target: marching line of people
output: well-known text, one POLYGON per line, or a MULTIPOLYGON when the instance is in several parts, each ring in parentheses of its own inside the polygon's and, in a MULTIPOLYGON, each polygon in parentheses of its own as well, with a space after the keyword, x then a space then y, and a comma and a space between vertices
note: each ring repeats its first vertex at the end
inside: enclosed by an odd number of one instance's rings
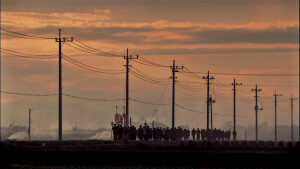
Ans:
POLYGON ((230 140, 231 135, 231 131, 230 130, 226 131, 218 129, 204 129, 200 130, 198 127, 197 130, 193 128, 191 132, 187 129, 184 129, 180 127, 176 128, 176 127, 173 129, 168 127, 164 128, 158 127, 154 128, 150 128, 145 122, 144 126, 140 125, 138 129, 133 125, 134 126, 126 126, 118 125, 114 124, 112 128, 113 134, 113 139, 116 140, 120 140, 123 138, 127 138, 130 140, 151 140, 158 141, 181 140, 189 140, 191 135, 192 135, 192 140, 199 140, 197 141, 203 140, 201 141, 208 140, 212 141, 221 140, 230 140))

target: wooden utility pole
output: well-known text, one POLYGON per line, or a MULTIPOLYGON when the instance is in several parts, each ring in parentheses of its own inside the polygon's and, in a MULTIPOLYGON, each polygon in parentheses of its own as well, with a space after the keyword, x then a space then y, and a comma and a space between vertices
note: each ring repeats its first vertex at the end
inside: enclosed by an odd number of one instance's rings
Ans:
POLYGON ((209 104, 210 89, 210 80, 216 79, 212 76, 211 78, 208 70, 208 75, 207 76, 203 76, 202 79, 205 79, 207 82, 207 129, 209 129, 209 106, 210 102, 209 104))
POLYGON ((126 59, 126 66, 125 64, 126 70, 126 112, 127 122, 129 117, 130 119, 129 114, 129 75, 130 67, 129 69, 130 65, 129 64, 130 60, 134 59, 138 59, 139 56, 137 55, 138 56, 134 57, 133 56, 128 54, 128 47, 127 49, 127 53, 125 57, 124 55, 124 59, 126 59))
POLYGON ((234 121, 233 126, 233 140, 236 141, 237 132, 236 131, 236 86, 241 85, 243 84, 241 83, 236 83, 236 81, 234 78, 234 83, 232 83, 232 84, 234 88, 233 87, 234 94, 233 92, 234 98, 233 96, 234 101, 233 99, 234 104, 233 107, 234 105, 233 112, 233 123, 234 121))
POLYGON ((293 124, 293 107, 294 109, 293 101, 298 99, 296 97, 295 99, 292 95, 290 99, 291 101, 291 141, 294 141, 294 135, 293 137, 294 132, 293 134, 293 127, 294 129, 293 124))
POLYGON ((175 77, 176 79, 175 73, 179 71, 177 70, 182 70, 184 67, 183 66, 179 67, 176 65, 175 64, 175 60, 173 60, 173 66, 170 67, 172 71, 172 129, 174 129, 175 125, 175 77))
POLYGON ((58 137, 59 141, 62 141, 62 43, 69 42, 73 42, 73 36, 71 39, 61 38, 61 29, 59 29, 59 38, 54 38, 57 40, 55 41, 59 43, 59 120, 58 127, 59 129, 58 133, 58 137))
POLYGON ((212 95, 210 95, 210 109, 211 113, 210 111, 211 117, 211 123, 210 121, 211 125, 211 130, 213 130, 213 103, 214 103, 217 101, 212 99, 212 95))
POLYGON ((263 110, 263 108, 259 108, 258 105, 258 99, 259 95, 258 97, 258 92, 262 90, 260 88, 259 90, 256 84, 256 88, 255 88, 251 90, 255 92, 255 97, 254 95, 255 99, 255 113, 256 121, 255 125, 256 137, 256 141, 258 141, 258 110, 263 110))
POLYGON ((281 94, 277 94, 275 89, 275 94, 273 94, 275 101, 274 99, 275 107, 275 136, 274 134, 275 138, 275 141, 277 141, 277 97, 279 96, 283 96, 281 94))
POLYGON ((30 142, 31 138, 31 113, 32 109, 30 107, 29 110, 29 118, 28 131, 28 139, 30 142))

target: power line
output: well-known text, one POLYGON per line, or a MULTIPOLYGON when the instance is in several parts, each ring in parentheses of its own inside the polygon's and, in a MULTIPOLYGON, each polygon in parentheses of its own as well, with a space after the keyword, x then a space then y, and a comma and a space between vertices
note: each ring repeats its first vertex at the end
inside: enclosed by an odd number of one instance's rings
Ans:
POLYGON ((205 113, 207 112, 202 112, 189 109, 184 107, 177 104, 175 104, 176 106, 188 111, 198 113, 205 113))
POLYGON ((152 77, 148 75, 147 75, 141 71, 137 69, 133 66, 131 66, 131 68, 137 71, 137 72, 145 77, 150 78, 148 79, 153 79, 157 81, 159 81, 168 79, 170 78, 160 78, 152 77))
POLYGON ((181 88, 185 90, 192 91, 204 91, 207 89, 201 88, 192 88, 187 86, 180 83, 177 83, 177 85, 181 88))
MULTIPOLYGON (((66 44, 66 45, 78 50, 83 52, 95 55, 103 57, 109 57, 111 56, 104 55, 104 54, 89 50, 87 50, 87 49, 82 47, 78 47, 68 44, 66 44)), ((77 44, 75 44, 78 46, 81 46, 77 44)))
POLYGON ((163 66, 152 64, 145 62, 142 60, 132 60, 135 62, 141 64, 145 66, 154 67, 170 67, 168 66, 163 66))
POLYGON ((171 83, 167 81, 165 81, 169 79, 161 80, 154 80, 139 74, 140 73, 138 73, 134 71, 130 71, 130 75, 131 74, 140 79, 146 82, 154 84, 163 85, 168 85, 171 83))
POLYGON ((57 56, 57 54, 43 55, 33 54, 21 52, 16 51, 8 49, 2 48, 0 48, 0 51, 2 51, 2 50, 10 52, 15 53, 26 55, 34 56, 38 56, 42 57, 47 56, 57 56))
POLYGON ((206 90, 205 87, 199 87, 186 85, 181 83, 182 82, 176 81, 178 85, 179 84, 182 86, 192 90, 199 90, 203 91, 206 90))
MULTIPOLYGON (((163 97, 165 93, 167 88, 169 87, 167 86, 166 85, 159 99, 158 103, 160 104, 163 97)), ((155 110, 152 116, 151 121, 153 120, 155 112, 156 114, 156 118, 157 116, 157 109, 159 105, 156 105, 156 109, 155 107, 156 112, 155 110)), ((157 118, 156 119, 157 121, 157 118)))
POLYGON ((73 61, 79 64, 90 68, 95 69, 102 71, 120 71, 118 72, 123 71, 125 70, 123 69, 122 71, 121 69, 119 70, 103 69, 91 66, 88 65, 78 61, 69 57, 64 54, 62 55, 73 61))
POLYGON ((158 67, 171 67, 167 65, 162 65, 148 60, 140 56, 141 61, 148 64, 158 67))
POLYGON ((67 94, 63 94, 61 95, 73 98, 85 100, 98 101, 116 101, 125 100, 123 99, 99 99, 89 98, 76 96, 67 94))
MULTIPOLYGON (((285 85, 273 85, 267 84, 263 84, 259 86, 263 86, 276 87, 292 87, 290 88, 295 87, 299 87, 299 86, 285 85)), ((243 85, 246 86, 256 86, 254 85, 243 85)))
POLYGON ((84 47, 81 45, 74 43, 73 44, 77 46, 69 45, 71 44, 66 44, 66 45, 78 50, 91 54, 104 57, 123 57, 121 56, 109 53, 101 52, 89 49, 89 48, 84 47))
POLYGON ((177 82, 191 83, 206 84, 202 82, 191 81, 177 80, 177 82))
MULTIPOLYGON (((231 116, 233 115, 227 114, 221 114, 213 113, 214 115, 221 116, 231 116)), ((238 117, 251 117, 254 115, 235 115, 238 117)))
POLYGON ((80 64, 75 62, 68 58, 64 55, 63 54, 62 58, 71 63, 72 64, 73 64, 83 69, 84 69, 98 73, 105 74, 122 74, 126 72, 107 72, 96 70, 86 66, 84 66, 80 64))
POLYGON ((130 100, 141 103, 145 104, 154 105, 163 105, 161 106, 167 105, 171 105, 171 103, 155 103, 143 101, 130 98, 128 99, 130 100))
MULTIPOLYGON (((116 101, 125 100, 123 99, 101 99, 89 98, 76 96, 68 94, 63 93, 62 95, 65 96, 73 98, 85 100, 96 101, 116 101)), ((25 93, 13 92, 5 91, 1 91, 1 93, 11 94, 14 95, 29 96, 56 96, 59 94, 33 94, 25 93)))
MULTIPOLYGON (((238 73, 212 73, 210 74, 221 75, 229 75, 244 76, 299 76, 299 74, 254 74, 238 73)), ((184 72, 187 73, 192 73, 201 74, 205 74, 205 72, 184 72)))
POLYGON ((8 34, 1 32, 0 33, 2 35, 18 38, 27 39, 36 39, 34 38, 26 37, 14 35, 8 34))
POLYGON ((5 91, 1 91, 1 93, 11 94, 15 95, 30 96, 56 96, 59 94, 33 94, 23 93, 13 92, 5 91))
POLYGON ((58 57, 35 57, 27 56, 16 54, 9 52, 1 50, 1 53, 3 53, 14 56, 28 59, 53 59, 58 57))
POLYGON ((52 39, 52 40, 56 38, 48 37, 44 37, 40 36, 30 35, 26 34, 13 31, 9 30, 10 29, 1 28, 1 31, 8 32, 6 33, 11 33, 16 35, 21 36, 28 38, 43 39, 52 39))
POLYGON ((122 57, 119 55, 115 54, 103 51, 100 50, 95 48, 83 43, 83 42, 80 41, 76 38, 74 38, 74 42, 75 41, 91 49, 102 53, 105 54, 118 57, 122 57))

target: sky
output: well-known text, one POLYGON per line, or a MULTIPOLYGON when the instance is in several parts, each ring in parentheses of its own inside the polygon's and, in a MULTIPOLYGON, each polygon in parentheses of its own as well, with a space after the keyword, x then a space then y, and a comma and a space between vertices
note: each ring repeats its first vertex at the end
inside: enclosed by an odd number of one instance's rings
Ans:
MULTIPOLYGON (((283 1, 259 0, 215 0, 211 1, 199 0, 173 1, 153 0, 94 1, 72 0, 57 1, 43 0, 2 0, 1 9, 1 26, 6 29, 34 36, 54 38, 58 37, 58 29, 62 28, 62 37, 74 37, 77 41, 64 43, 62 47, 63 54, 84 64, 120 74, 107 74, 83 69, 65 60, 62 67, 63 87, 64 94, 86 98, 112 100, 121 99, 116 101, 90 101, 63 96, 63 130, 72 129, 76 122, 81 129, 109 128, 118 105, 118 112, 123 113, 125 87, 124 56, 129 47, 129 55, 141 57, 165 67, 144 65, 142 59, 131 60, 130 89, 130 116, 133 122, 137 122, 157 120, 167 125, 171 125, 171 104, 172 98, 171 71, 170 67, 175 59, 177 65, 185 68, 176 74, 176 103, 182 107, 176 106, 175 125, 187 125, 191 128, 206 128, 206 82, 202 78, 207 72, 224 74, 211 74, 216 78, 212 82, 211 93, 216 102, 213 106, 214 115, 213 124, 215 128, 223 128, 232 123, 233 99, 232 83, 234 78, 243 85, 237 87, 237 125, 248 126, 255 124, 254 94, 251 90, 256 83, 262 90, 259 94, 259 107, 263 107, 264 111, 259 111, 259 125, 265 122, 270 126, 274 125, 274 91, 283 95, 278 98, 278 125, 291 125, 291 107, 289 97, 293 96, 299 99, 299 27, 299 1, 295 0, 283 1), (107 52, 121 57, 101 56, 74 49, 81 42, 99 50, 107 52), (135 73, 161 82, 155 85, 137 77, 135 73), (225 74, 275 74, 275 76, 225 75, 225 74), (135 100, 163 105, 143 104, 135 100), (276 74, 289 74, 289 76, 280 76, 276 74), (186 71, 197 72, 192 74, 186 71), (153 113, 157 110, 157 115, 153 113)), ((2 53, 1 67, 2 75, 1 84, 2 91, 32 94, 58 94, 58 44, 54 39, 30 39, 7 36, 1 30, 1 48, 29 54, 57 56, 52 59, 28 59, 2 53)), ((28 125, 28 109, 32 108, 32 124, 34 128, 56 129, 58 125, 58 96, 23 96, 1 93, 2 126, 7 126, 12 122, 22 125, 28 125)), ((299 101, 294 101, 294 124, 299 125, 299 101)))

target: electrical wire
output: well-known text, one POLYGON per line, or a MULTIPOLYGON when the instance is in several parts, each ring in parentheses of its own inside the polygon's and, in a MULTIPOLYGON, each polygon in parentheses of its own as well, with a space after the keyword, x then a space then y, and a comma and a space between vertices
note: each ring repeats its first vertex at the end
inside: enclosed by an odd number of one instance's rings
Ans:
POLYGON ((175 104, 176 106, 183 109, 191 112, 200 113, 205 113, 207 112, 202 112, 189 109, 177 104, 175 104))
POLYGON ((150 79, 154 79, 156 81, 160 81, 164 80, 169 79, 169 77, 167 78, 161 78, 151 77, 148 75, 147 75, 141 71, 137 69, 133 66, 130 67, 138 72, 135 73, 139 72, 138 73, 144 76, 145 77, 146 77, 150 79))
POLYGON ((171 105, 171 103, 155 103, 147 102, 143 101, 130 98, 128 99, 130 100, 141 103, 145 104, 154 105, 160 105, 164 106, 167 105, 171 105))
MULTIPOLYGON (((45 97, 50 96, 56 96, 59 94, 31 94, 25 93, 13 92, 5 91, 1 91, 1 93, 16 95, 27 96, 37 96, 37 97, 41 96, 45 97)), ((76 96, 68 94, 62 93, 63 96, 65 96, 73 98, 85 100, 96 101, 119 101, 124 99, 99 99, 89 98, 76 96)))
POLYGON ((121 101, 122 100, 123 102, 123 99, 97 99, 82 97, 76 96, 67 94, 63 94, 61 95, 73 98, 85 100, 100 101, 121 101))
POLYGON ((138 78, 146 82, 154 84, 163 85, 168 85, 171 83, 165 81, 168 79, 165 80, 155 81, 157 80, 150 79, 141 75, 134 71, 130 71, 129 73, 138 78))
POLYGON ((30 35, 26 34, 13 31, 9 30, 10 29, 1 28, 1 31, 8 32, 6 33, 11 33, 16 35, 23 36, 28 38, 41 39, 54 39, 56 38, 48 37, 44 37, 40 36, 30 35))
MULTIPOLYGON (((117 56, 111 56, 105 55, 101 53, 96 53, 93 51, 88 50, 84 48, 82 48, 76 47, 68 43, 65 43, 66 45, 78 50, 82 51, 86 53, 92 54, 97 56, 106 57, 117 57, 117 56)), ((80 46, 78 44, 75 45, 80 46)), ((121 56, 118 56, 118 58, 119 57, 121 56)))
POLYGON ((105 74, 122 74, 126 72, 106 72, 93 69, 90 68, 77 63, 64 56, 62 56, 62 58, 74 65, 75 65, 83 69, 84 69, 98 73, 105 74))
POLYGON ((79 44, 75 43, 71 43, 75 45, 76 45, 76 46, 88 51, 97 53, 102 55, 102 56, 117 57, 122 57, 122 56, 110 53, 104 52, 100 50, 90 47, 89 46, 82 43, 78 41, 76 41, 80 43, 79 44))
POLYGON ((22 58, 31 59, 42 59, 40 60, 47 59, 53 59, 58 57, 35 57, 27 56, 16 54, 9 52, 1 50, 1 53, 3 53, 13 56, 22 58))
POLYGON ((141 64, 145 66, 154 67, 164 67, 166 66, 161 66, 150 64, 146 62, 142 62, 141 60, 131 60, 134 62, 141 64))
MULTIPOLYGON (((299 74, 255 74, 239 73, 218 73, 220 72, 216 73, 211 73, 210 71, 210 74, 221 75, 227 75, 242 76, 299 76, 299 74)), ((189 73, 204 74, 204 72, 203 72, 191 72, 189 73)))
POLYGON ((10 94, 14 95, 29 96, 56 96, 59 94, 35 94, 21 93, 15 92, 3 91, 2 89, 1 93, 10 94))
POLYGON ((104 54, 113 56, 120 57, 119 55, 107 52, 105 52, 95 48, 83 43, 83 42, 80 41, 76 38, 74 38, 75 41, 95 51, 96 51, 100 52, 104 54))
MULTIPOLYGON (((168 87, 169 86, 165 86, 165 87, 159 99, 158 104, 160 104, 164 94, 165 94, 166 90, 168 87)), ((155 112, 157 116, 157 111, 155 111, 154 112, 152 116, 151 121, 153 120, 155 114, 155 112)), ((159 105, 156 105, 155 110, 157 110, 157 109, 159 105)))
POLYGON ((205 90, 206 88, 207 87, 202 87, 187 85, 182 83, 178 81, 177 82, 176 80, 177 84, 179 84, 185 87, 193 90, 194 89, 196 89, 197 91, 197 89, 201 90, 205 90))
POLYGON ((69 57, 64 54, 61 54, 65 57, 66 57, 71 60, 81 65, 85 66, 89 68, 94 69, 101 71, 114 71, 123 72, 126 70, 122 69, 118 70, 104 69, 99 68, 91 66, 88 65, 78 61, 69 57))
POLYGON ((202 89, 198 88, 199 89, 194 88, 190 88, 186 86, 179 83, 177 83, 177 86, 185 90, 192 91, 203 91, 206 89, 202 89))
POLYGON ((57 56, 57 54, 43 55, 32 54, 28 53, 20 52, 16 51, 3 48, 0 48, 0 51, 2 51, 2 50, 10 52, 15 53, 26 55, 34 56, 38 56, 42 57, 47 56, 57 56))
POLYGON ((171 67, 167 65, 162 65, 148 60, 140 56, 138 57, 142 60, 141 61, 149 64, 157 67, 171 67))

